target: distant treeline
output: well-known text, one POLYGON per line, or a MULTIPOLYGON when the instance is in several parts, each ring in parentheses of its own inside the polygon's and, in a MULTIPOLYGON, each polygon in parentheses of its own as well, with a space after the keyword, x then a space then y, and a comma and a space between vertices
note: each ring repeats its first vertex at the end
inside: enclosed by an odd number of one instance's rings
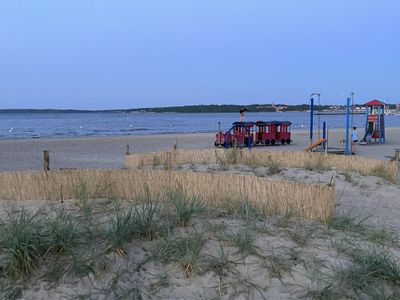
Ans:
MULTIPOLYGON (((275 112, 276 110, 285 111, 305 111, 309 109, 309 104, 293 105, 289 105, 277 104, 273 106, 272 104, 251 104, 249 105, 199 105, 177 106, 166 107, 146 108, 128 110, 128 112, 134 112, 138 111, 147 112, 161 113, 165 112, 188 113, 229 113, 238 112, 241 108, 245 107, 251 112, 275 112)), ((330 105, 318 106, 318 110, 329 109, 330 105)))
MULTIPOLYGON (((275 105, 269 104, 251 104, 249 105, 198 105, 176 106, 164 107, 144 108, 126 109, 104 110, 86 110, 64 109, 0 109, 0 113, 76 113, 119 112, 123 113, 140 112, 144 112, 163 113, 167 112, 184 113, 237 113, 241 108, 246 107, 251 112, 274 112, 278 110, 281 111, 305 111, 309 110, 309 104, 292 105, 276 104, 275 105)), ((330 110, 345 110, 345 105, 315 105, 315 111, 330 110)), ((390 103, 389 108, 391 109, 395 109, 396 105, 390 103)), ((356 107, 363 107, 357 104, 356 107)))

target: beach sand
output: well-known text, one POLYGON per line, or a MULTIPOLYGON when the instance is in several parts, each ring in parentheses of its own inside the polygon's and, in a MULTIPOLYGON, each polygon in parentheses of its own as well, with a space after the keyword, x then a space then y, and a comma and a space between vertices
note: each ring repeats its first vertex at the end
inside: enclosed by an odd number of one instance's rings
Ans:
MULTIPOLYGON (((0 140, 0 171, 29 170, 38 170, 43 168, 43 150, 50 150, 50 169, 73 168, 123 168, 123 161, 126 145, 130 145, 130 152, 134 153, 149 152, 164 149, 171 149, 176 139, 178 148, 213 148, 215 133, 198 133, 196 134, 173 134, 138 136, 94 137, 72 138, 16 140, 0 140)), ((374 144, 363 146, 359 145, 357 155, 379 159, 385 159, 385 155, 392 155, 395 148, 400 148, 400 128, 386 128, 386 143, 382 145, 374 144)), ((309 131, 294 131, 292 135, 292 144, 284 146, 262 147, 266 151, 286 150, 291 151, 303 150, 309 143, 309 131)), ((329 130, 329 146, 344 147, 346 144, 339 142, 345 138, 344 129, 329 130)), ((362 130, 358 128, 359 136, 362 137, 362 130)), ((314 133, 314 140, 317 140, 317 133, 314 133)))
MULTIPOLYGON (((58 299, 71 298, 100 299, 124 298, 151 299, 262 299, 279 299, 310 298, 309 291, 324 295, 327 286, 332 297, 338 299, 348 295, 349 283, 335 277, 336 271, 347 272, 351 266, 359 267, 349 251, 367 253, 371 249, 385 249, 396 261, 400 261, 399 243, 400 217, 399 186, 378 177, 340 173, 336 175, 335 194, 335 218, 331 229, 323 223, 298 219, 290 215, 255 217, 249 209, 251 222, 247 220, 241 206, 236 208, 243 216, 230 216, 222 210, 213 208, 193 218, 188 227, 181 227, 168 219, 176 215, 169 210, 163 210, 159 218, 164 222, 171 221, 173 241, 201 233, 201 250, 194 259, 195 271, 188 275, 182 261, 173 257, 164 262, 152 254, 166 247, 166 238, 158 237, 152 242, 137 237, 122 244, 125 255, 117 255, 115 251, 103 251, 106 244, 103 239, 91 240, 98 234, 103 237, 118 209, 123 211, 135 204, 122 201, 115 202, 109 199, 98 199, 90 204, 90 217, 84 213, 82 202, 77 200, 53 201, 32 200, 28 201, 0 201, 0 224, 7 224, 11 210, 17 217, 25 210, 45 222, 58 211, 64 210, 72 216, 80 237, 85 243, 75 249, 78 256, 82 254, 81 264, 88 264, 93 271, 80 278, 67 273, 73 256, 51 254, 42 261, 33 276, 34 280, 16 281, 11 284, 0 281, 0 298, 6 295, 18 295, 26 299, 58 299), (240 243, 248 234, 248 240, 244 251, 240 249, 240 243), (56 268, 62 271, 59 280, 51 275, 56 268), (348 229, 347 222, 354 227, 348 229), (89 225, 94 220, 99 223, 89 225)), ((198 134, 20 140, 0 140, 0 171, 43 169, 43 150, 50 150, 50 169, 71 168, 122 168, 126 144, 130 146, 130 151, 138 153, 172 148, 176 139, 178 148, 213 148, 214 133, 198 134)), ((325 184, 331 181, 332 171, 310 170, 298 168, 283 168, 277 175, 267 174, 266 167, 253 169, 247 165, 229 166, 227 172, 265 177, 271 180, 285 180, 317 184, 325 184)), ((400 128, 391 128, 387 131, 387 142, 383 145, 358 146, 359 155, 380 159, 392 154, 400 145, 400 128)), ((293 132, 293 143, 286 146, 260 147, 261 151, 302 150, 309 144, 308 132, 293 132)), ((344 130, 331 130, 329 136, 329 145, 343 148, 344 130)), ((375 290, 367 287, 361 289, 361 299, 374 299, 375 290)), ((218 166, 185 166, 209 172, 219 171, 218 166)), ((387 296, 397 297, 396 287, 385 292, 387 296)))
MULTIPOLYGON (((345 299, 349 295, 356 299, 378 299, 388 295, 397 300, 396 287, 388 288, 384 295, 368 285, 357 290, 360 294, 352 293, 349 279, 342 280, 337 274, 350 274, 359 267, 352 257, 356 252, 366 256, 373 251, 387 251, 393 259, 400 261, 398 233, 400 228, 400 204, 398 200, 399 186, 376 177, 351 174, 351 181, 343 174, 336 174, 336 209, 335 218, 331 228, 324 223, 299 219, 289 214, 281 216, 266 215, 256 217, 252 209, 244 210, 244 206, 226 206, 226 211, 238 209, 236 217, 216 207, 194 216, 187 227, 177 224, 175 212, 163 207, 155 224, 174 224, 168 237, 161 236, 151 241, 136 236, 125 241, 121 247, 125 255, 118 254, 114 251, 104 251, 104 247, 109 243, 105 234, 116 211, 125 212, 136 204, 120 200, 98 199, 91 204, 89 218, 78 200, 52 201, 0 201, 0 223, 6 223, 12 210, 17 217, 24 211, 35 214, 36 219, 46 220, 62 210, 68 213, 81 225, 77 229, 82 240, 73 248, 83 259, 77 261, 84 271, 87 263, 93 272, 79 278, 70 270, 74 256, 50 253, 40 264, 30 281, 15 281, 6 288, 0 284, 0 298, 4 295, 15 294, 24 299, 128 299, 329 299, 345 299), (177 249, 185 237, 194 241, 196 237, 201 242, 186 245, 187 256, 180 257, 173 251, 163 249, 177 249), (186 267, 187 261, 193 264, 193 272, 186 267)), ((330 182, 332 171, 311 171, 298 168, 283 168, 279 174, 264 174, 266 168, 253 170, 250 166, 236 165, 223 172, 230 172, 267 177, 271 180, 290 180, 316 184, 330 182)), ((211 166, 206 171, 218 171, 218 166, 211 166)), ((194 169, 207 168, 203 165, 195 165, 194 169)), ((378 279, 372 278, 373 284, 379 284, 378 279)))

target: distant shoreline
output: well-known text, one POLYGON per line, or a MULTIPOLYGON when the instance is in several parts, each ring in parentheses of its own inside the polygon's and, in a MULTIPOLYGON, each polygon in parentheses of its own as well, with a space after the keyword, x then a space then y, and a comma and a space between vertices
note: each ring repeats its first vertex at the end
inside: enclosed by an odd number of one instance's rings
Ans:
MULTIPOLYGON (((309 109, 309 104, 296 104, 289 105, 281 104, 255 104, 239 105, 227 104, 219 105, 212 104, 208 105, 189 105, 181 106, 159 107, 136 108, 122 109, 96 109, 92 110, 82 109, 34 109, 30 108, 22 109, 0 109, 0 113, 238 113, 242 107, 246 107, 251 112, 307 112, 309 109)), ((320 112, 329 113, 344 110, 345 106, 336 104, 328 104, 326 105, 318 105, 314 107, 315 113, 320 112)), ((390 104, 389 108, 394 109, 396 105, 390 104)), ((364 106, 356 103, 355 107, 362 107, 364 106)))

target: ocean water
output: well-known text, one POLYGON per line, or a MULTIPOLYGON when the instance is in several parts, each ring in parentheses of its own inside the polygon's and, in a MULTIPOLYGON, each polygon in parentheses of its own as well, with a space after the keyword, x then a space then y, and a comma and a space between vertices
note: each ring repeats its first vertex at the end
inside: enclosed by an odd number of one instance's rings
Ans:
MULTIPOLYGON (((223 131, 229 130, 232 123, 239 120, 239 113, 195 113, 191 114, 177 113, 131 113, 97 112, 95 113, 0 113, 0 139, 19 139, 42 138, 73 137, 103 136, 140 135, 176 133, 196 133, 217 132, 220 126, 223 131)), ((303 112, 285 112, 281 113, 248 113, 245 121, 255 121, 262 120, 266 121, 275 120, 281 121, 286 120, 292 122, 291 130, 309 130, 309 113, 303 112)), ((326 121, 329 128, 345 128, 345 115, 319 115, 320 122, 326 121)), ((386 115, 385 119, 386 127, 400 127, 400 115, 386 115)), ((365 128, 366 115, 353 115, 353 124, 360 128, 365 128)), ((314 128, 317 128, 318 116, 314 116, 314 128)))

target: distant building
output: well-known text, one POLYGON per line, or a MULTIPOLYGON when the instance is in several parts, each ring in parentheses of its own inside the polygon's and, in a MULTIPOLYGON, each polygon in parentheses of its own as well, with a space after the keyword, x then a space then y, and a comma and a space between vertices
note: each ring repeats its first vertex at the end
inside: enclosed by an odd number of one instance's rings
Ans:
POLYGON ((400 111, 400 104, 397 104, 396 107, 396 111, 400 111))

